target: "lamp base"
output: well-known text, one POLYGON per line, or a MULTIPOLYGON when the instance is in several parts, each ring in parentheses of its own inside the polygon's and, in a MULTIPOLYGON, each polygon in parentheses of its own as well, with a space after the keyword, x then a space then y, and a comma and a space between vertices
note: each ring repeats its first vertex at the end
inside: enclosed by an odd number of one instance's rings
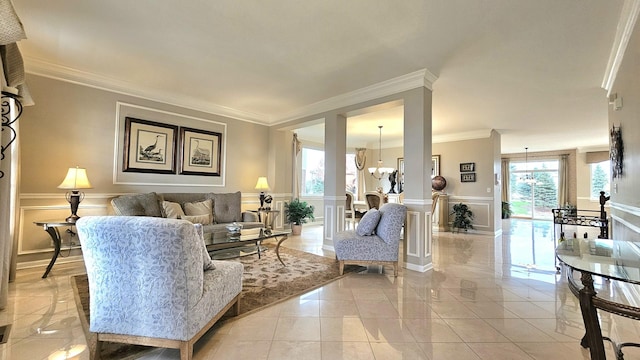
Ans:
POLYGON ((68 223, 75 224, 76 222, 80 217, 77 215, 73 214, 71 215, 64 220, 68 223))

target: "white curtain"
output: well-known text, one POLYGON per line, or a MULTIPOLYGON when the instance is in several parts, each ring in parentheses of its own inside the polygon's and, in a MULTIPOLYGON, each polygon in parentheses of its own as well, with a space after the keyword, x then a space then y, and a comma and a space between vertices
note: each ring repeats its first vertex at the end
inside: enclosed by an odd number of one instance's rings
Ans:
POLYGON ((568 203, 568 179, 569 175, 568 172, 567 155, 561 155, 559 159, 558 176, 558 205, 561 207, 568 203))
POLYGON ((300 175, 298 169, 298 156, 301 151, 302 147, 302 142, 298 138, 296 132, 293 135, 292 147, 292 151, 293 161, 292 160, 293 167, 292 171, 293 183, 293 198, 300 198, 300 175))
POLYGON ((509 168, 510 164, 509 159, 502 159, 501 162, 501 179, 502 177, 501 189, 502 191, 501 198, 503 202, 509 202, 508 196, 509 192, 510 177, 509 168))
POLYGON ((1 112, 3 128, 0 138, 2 152, 0 156, 0 201, 0 309, 4 309, 7 304, 9 280, 15 268, 14 264, 13 249, 17 215, 18 173, 18 125, 17 120, 21 113, 22 105, 32 105, 33 103, 26 87, 23 61, 16 42, 27 37, 10 0, 0 0, 0 68, 2 72, 0 77, 1 103, 1 112))
POLYGON ((366 148, 356 148, 355 161, 356 168, 358 169, 357 177, 358 185, 358 194, 356 194, 358 200, 364 199, 364 195, 366 192, 366 186, 365 171, 364 171, 366 164, 366 148))

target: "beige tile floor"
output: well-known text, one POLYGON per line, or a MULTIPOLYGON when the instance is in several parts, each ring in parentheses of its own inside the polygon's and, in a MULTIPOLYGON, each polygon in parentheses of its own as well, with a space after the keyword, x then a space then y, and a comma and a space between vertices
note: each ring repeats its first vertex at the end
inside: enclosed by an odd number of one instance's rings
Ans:
MULTIPOLYGON (((554 268, 551 223, 513 220, 504 224, 504 235, 497 238, 467 234, 436 233, 434 240, 434 271, 419 273, 403 269, 398 277, 389 276, 390 268, 381 274, 376 266, 361 274, 353 274, 308 293, 250 315, 227 322, 206 334, 195 346, 195 359, 522 359, 589 359, 589 353, 578 344, 584 332, 578 303, 554 268)), ((84 272, 82 263, 56 265, 47 279, 41 279, 42 268, 17 271, 17 280, 10 285, 8 308, 0 313, 0 324, 12 323, 8 344, 0 345, 0 359, 87 359, 86 342, 79 323, 69 282, 70 276, 84 272)), ((603 332, 618 340, 640 341, 638 322, 601 313, 603 332)), ((334 258, 332 253, 322 251, 322 226, 306 226, 301 237, 292 237, 283 245, 334 258)), ((157 349, 143 359, 180 359, 177 350, 157 349)), ((614 283, 601 286, 601 292, 609 291, 616 296, 625 292, 614 283)), ((640 349, 625 347, 625 359, 640 359, 640 349)), ((609 349, 608 358, 615 358, 609 349)))

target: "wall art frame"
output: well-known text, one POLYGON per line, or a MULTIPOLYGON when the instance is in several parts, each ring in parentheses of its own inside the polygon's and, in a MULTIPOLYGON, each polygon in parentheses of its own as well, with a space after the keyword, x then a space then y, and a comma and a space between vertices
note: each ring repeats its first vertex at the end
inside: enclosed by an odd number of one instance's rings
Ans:
POLYGON ((475 164, 474 162, 470 162, 468 163, 460 163, 460 172, 471 172, 475 171, 475 164))
POLYGON ((125 122, 123 150, 123 172, 131 172, 165 174, 176 174, 176 158, 178 126, 130 117, 126 117, 125 122))
POLYGON ((432 155, 432 169, 431 178, 435 177, 440 175, 440 155, 432 155))
POLYGON ((184 127, 180 127, 180 141, 181 147, 180 158, 181 160, 180 173, 182 175, 217 176, 221 176, 222 133, 197 129, 184 127))
POLYGON ((462 173, 461 176, 461 182, 476 182, 476 173, 472 172, 470 173, 462 173))

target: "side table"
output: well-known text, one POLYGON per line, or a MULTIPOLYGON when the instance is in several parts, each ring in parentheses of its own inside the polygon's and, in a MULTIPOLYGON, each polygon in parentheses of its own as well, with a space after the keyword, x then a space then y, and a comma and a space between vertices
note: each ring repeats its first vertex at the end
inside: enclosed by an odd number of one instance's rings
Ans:
POLYGON ((274 226, 275 220, 280 213, 280 210, 270 210, 261 209, 257 210, 252 210, 250 211, 258 214, 259 221, 262 222, 265 228, 270 231, 274 229, 274 226))
POLYGON ((47 220, 43 221, 34 221, 34 225, 42 226, 45 231, 49 234, 54 244, 54 253, 51 260, 44 273, 42 278, 46 278, 51 270, 60 252, 62 240, 58 228, 61 227, 68 227, 72 228, 76 224, 67 222, 63 220, 47 220))

